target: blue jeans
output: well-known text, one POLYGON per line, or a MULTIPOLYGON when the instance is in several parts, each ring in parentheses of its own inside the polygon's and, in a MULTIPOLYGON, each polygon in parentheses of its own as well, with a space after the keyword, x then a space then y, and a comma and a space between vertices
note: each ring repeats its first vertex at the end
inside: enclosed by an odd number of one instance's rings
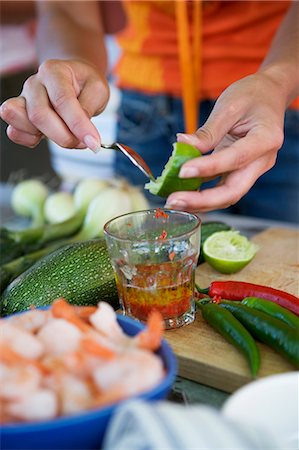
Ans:
MULTIPOLYGON (((180 99, 162 95, 148 95, 129 90, 123 90, 118 118, 117 133, 117 140, 130 146, 141 154, 152 170, 155 177, 160 175, 172 151, 172 145, 176 140, 176 133, 184 130, 184 121, 182 103, 180 99)), ((224 211, 250 216, 299 223, 299 111, 287 110, 285 118, 285 138, 283 146, 279 152, 277 162, 272 169, 260 177, 248 193, 235 205, 224 211)), ((115 160, 115 173, 126 178, 135 185, 143 186, 148 179, 126 158, 121 153, 116 153, 115 160)), ((206 121, 214 105, 214 101, 202 101, 200 108, 200 114, 199 127, 206 121)), ((147 193, 148 197, 153 205, 163 205, 165 200, 147 193)), ((202 189, 210 187, 212 183, 203 183, 202 189)))

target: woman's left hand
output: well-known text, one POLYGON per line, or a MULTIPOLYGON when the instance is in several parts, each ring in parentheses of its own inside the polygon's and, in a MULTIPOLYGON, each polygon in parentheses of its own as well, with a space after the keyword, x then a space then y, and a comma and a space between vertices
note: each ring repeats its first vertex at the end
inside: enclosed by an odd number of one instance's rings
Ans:
POLYGON ((266 73, 260 72, 235 82, 224 91, 218 99, 206 123, 192 135, 178 134, 178 141, 189 143, 198 148, 203 154, 215 149, 211 154, 191 160, 183 165, 180 172, 180 177, 186 178, 195 177, 201 177, 205 179, 220 177, 220 181, 215 187, 197 192, 177 192, 170 195, 167 200, 167 207, 194 212, 204 212, 228 207, 238 202, 250 189, 258 178, 273 167, 276 161, 278 151, 281 147, 283 142, 283 131, 284 115, 287 105, 280 85, 266 73))

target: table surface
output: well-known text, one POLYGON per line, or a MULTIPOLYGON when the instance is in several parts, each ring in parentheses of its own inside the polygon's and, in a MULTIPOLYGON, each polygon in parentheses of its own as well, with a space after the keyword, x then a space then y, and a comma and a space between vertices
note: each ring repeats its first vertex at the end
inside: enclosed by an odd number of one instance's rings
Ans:
MULTIPOLYGON (((175 402, 192 404, 199 403, 209 405, 217 408, 221 407, 230 394, 180 377, 178 376, 168 399, 175 402)), ((250 237, 270 227, 279 227, 297 229, 299 227, 292 223, 281 222, 244 216, 240 216, 223 213, 214 212, 201 215, 202 221, 223 221, 238 230, 243 234, 250 237)), ((20 221, 16 221, 16 217, 10 207, 10 199, 12 186, 6 184, 0 183, 0 225, 7 225, 15 227, 23 226, 24 222, 20 221)))

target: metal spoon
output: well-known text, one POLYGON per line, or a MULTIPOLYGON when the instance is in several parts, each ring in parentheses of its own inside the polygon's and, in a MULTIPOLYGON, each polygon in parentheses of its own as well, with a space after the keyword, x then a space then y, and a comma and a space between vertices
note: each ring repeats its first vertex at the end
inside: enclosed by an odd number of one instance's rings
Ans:
POLYGON ((132 163, 142 171, 144 175, 148 177, 150 180, 155 181, 155 178, 152 173, 150 169, 146 163, 141 156, 128 146, 120 143, 104 144, 102 142, 101 147, 105 149, 111 149, 121 151, 125 156, 129 158, 132 163))

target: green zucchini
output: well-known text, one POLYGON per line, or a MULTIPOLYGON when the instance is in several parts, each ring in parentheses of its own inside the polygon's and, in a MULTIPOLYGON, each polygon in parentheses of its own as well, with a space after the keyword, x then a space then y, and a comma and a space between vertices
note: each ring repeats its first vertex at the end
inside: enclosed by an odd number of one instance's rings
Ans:
POLYGON ((6 315, 29 309, 33 305, 37 307, 49 305, 57 298, 64 297, 73 305, 95 305, 102 300, 107 302, 117 309, 119 304, 113 269, 109 257, 104 239, 94 239, 88 241, 80 242, 67 245, 53 252, 41 259, 18 277, 6 288, 1 297, 1 315, 6 315))
POLYGON ((211 222, 206 222, 202 223, 201 228, 201 244, 200 253, 198 261, 198 265, 204 262, 204 258, 202 250, 203 245, 206 239, 214 233, 216 232, 223 231, 227 231, 231 229, 231 226, 223 222, 219 221, 209 221, 211 222))

